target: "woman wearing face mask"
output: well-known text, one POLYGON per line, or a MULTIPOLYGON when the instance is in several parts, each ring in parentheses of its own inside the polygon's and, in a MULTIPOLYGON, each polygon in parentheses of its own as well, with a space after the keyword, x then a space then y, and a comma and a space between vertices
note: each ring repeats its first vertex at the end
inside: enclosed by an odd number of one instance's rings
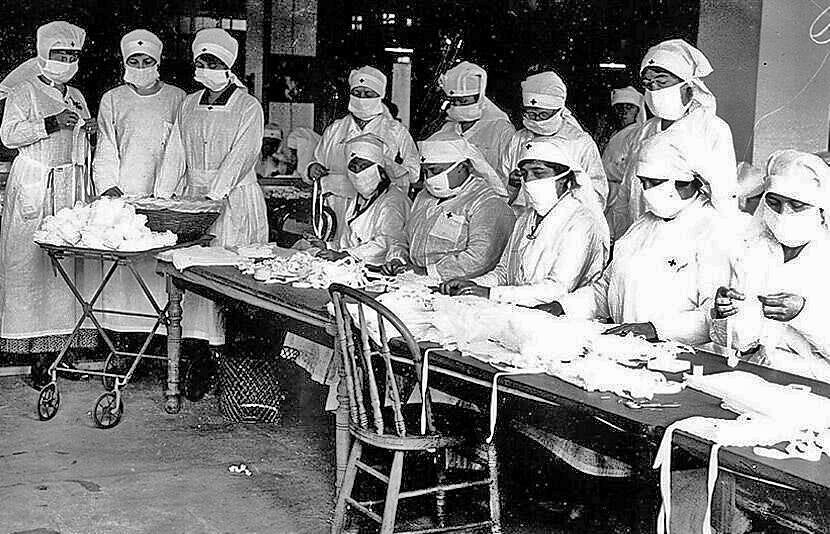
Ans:
POLYGON ((395 274, 410 269, 438 280, 479 276, 495 267, 511 234, 515 220, 512 210, 479 173, 472 162, 479 152, 464 139, 449 134, 443 137, 418 143, 422 156, 422 169, 425 187, 416 198, 406 225, 408 248, 395 251, 383 270, 388 274, 395 274))
POLYGON ((564 313, 571 317, 608 319, 617 325, 605 333, 623 335, 631 333, 653 340, 666 339, 696 345, 709 342, 707 311, 715 289, 728 279, 729 271, 725 248, 730 228, 725 219, 711 205, 702 187, 702 177, 694 171, 683 147, 686 141, 670 134, 662 134, 648 139, 639 153, 636 165, 638 181, 643 189, 648 210, 615 245, 613 258, 600 279, 590 286, 579 289, 542 308, 557 315, 564 313))
POLYGON ((316 255, 333 261, 350 255, 372 265, 383 265, 394 251, 406 248, 405 224, 412 203, 400 188, 393 187, 384 166, 384 142, 374 134, 363 134, 347 142, 347 149, 350 155, 347 170, 349 180, 358 195, 349 201, 346 212, 348 216, 345 229, 341 237, 329 245, 319 240, 312 243, 321 249, 316 255))
MULTIPOLYGON (((105 93, 102 98, 97 121, 100 132, 94 162, 94 178, 99 192, 107 196, 146 196, 151 195, 172 126, 185 95, 184 91, 159 80, 159 69, 163 43, 150 31, 139 29, 127 33, 121 40, 121 50, 124 63, 123 84, 105 93)), ((119 269, 101 297, 105 308, 153 314, 153 310, 132 275, 119 269)), ((121 332, 149 332, 155 322, 148 319, 106 314, 101 320, 106 327, 121 332)), ((165 302, 165 281, 155 274, 155 260, 149 257, 144 263, 137 266, 158 302, 165 302)))
POLYGON ((503 185, 496 193, 507 197, 507 190, 503 187, 507 178, 500 177, 498 171, 501 156, 515 130, 506 113, 499 108, 486 96, 487 74, 485 70, 477 65, 464 61, 447 71, 440 79, 440 84, 448 102, 446 124, 428 140, 443 138, 449 135, 455 135, 465 139, 478 150, 478 159, 477 168, 489 181, 498 176, 503 185))
POLYGON ((830 293, 825 274, 830 256, 830 245, 825 210, 830 189, 830 169, 817 156, 793 150, 784 150, 773 154, 767 164, 768 186, 751 224, 731 258, 732 274, 728 284, 718 290, 712 312, 712 340, 721 345, 727 345, 727 329, 731 330, 732 349, 739 350, 743 358, 781 370, 830 383, 830 332, 826 323, 830 304, 830 293))
MULTIPOLYGON (((212 28, 198 31, 192 45, 196 78, 205 88, 185 97, 173 125, 154 190, 156 196, 167 197, 177 194, 189 197, 222 201, 222 213, 208 232, 217 237, 212 244, 227 247, 268 241, 268 232, 265 200, 253 169, 259 158, 264 129, 263 113, 260 103, 244 89, 242 84, 230 69, 237 58, 238 42, 224 30, 212 28)), ((224 343, 224 330, 213 303, 189 293, 184 298, 183 328, 185 336, 206 339, 214 346, 224 343)))
POLYGON ((660 43, 648 50, 641 64, 640 76, 645 92, 645 103, 655 116, 650 119, 631 137, 627 147, 626 168, 618 193, 608 209, 613 239, 621 237, 634 220, 646 211, 641 188, 637 185, 634 163, 645 139, 664 131, 669 131, 696 142, 696 147, 688 152, 696 168, 705 168, 707 176, 711 176, 710 191, 713 206, 727 215, 737 211, 736 161, 731 131, 727 123, 717 116, 715 98, 701 79, 712 72, 712 67, 703 53, 679 38, 660 43))
POLYGON ((487 274, 471 280, 457 279, 442 284, 442 292, 452 295, 475 295, 501 302, 530 306, 552 301, 590 282, 600 274, 607 260, 610 244, 608 228, 602 213, 595 201, 589 181, 579 168, 570 161, 565 141, 553 138, 535 140, 527 143, 520 157, 519 166, 523 173, 523 182, 527 207, 517 221, 510 239, 497 266, 487 274))
POLYGON ((547 137, 561 139, 571 161, 580 167, 591 183, 600 207, 604 208, 608 193, 608 183, 598 148, 589 134, 585 132, 571 113, 565 106, 567 91, 563 81, 555 72, 549 71, 529 76, 522 84, 523 110, 523 121, 524 127, 513 134, 501 154, 499 167, 501 175, 510 184, 511 198, 515 198, 513 205, 524 206, 525 195, 519 192, 521 185, 521 173, 518 167, 519 159, 526 144, 534 138, 547 137))
POLYGON ((415 183, 419 176, 419 157, 416 145, 406 127, 394 119, 381 101, 386 95, 387 78, 381 71, 368 65, 351 71, 349 78, 350 93, 348 114, 327 127, 314 152, 314 157, 307 169, 300 171, 312 181, 319 181, 322 193, 326 195, 325 202, 335 213, 337 230, 333 238, 338 239, 345 229, 348 216, 346 212, 349 202, 354 199, 357 193, 348 178, 347 165, 349 161, 344 142, 364 133, 374 134, 383 140, 388 173, 393 184, 407 192, 411 183, 415 183))
MULTIPOLYGON (((54 272, 48 256, 31 240, 44 218, 81 200, 79 193, 88 133, 96 133, 95 121, 90 121, 86 102, 78 90, 67 85, 78 70, 78 58, 85 39, 85 31, 69 23, 57 20, 40 27, 37 32, 38 74, 19 83, 7 99, 0 135, 5 146, 20 150, 11 167, 0 231, 0 352, 19 353, 39 356, 33 360, 33 376, 37 385, 49 380, 42 372, 53 360, 79 317, 74 298, 54 272)), ((94 331, 83 330, 74 345, 94 346, 97 337, 94 331)), ((65 264, 69 276, 76 276, 72 262, 65 264)))

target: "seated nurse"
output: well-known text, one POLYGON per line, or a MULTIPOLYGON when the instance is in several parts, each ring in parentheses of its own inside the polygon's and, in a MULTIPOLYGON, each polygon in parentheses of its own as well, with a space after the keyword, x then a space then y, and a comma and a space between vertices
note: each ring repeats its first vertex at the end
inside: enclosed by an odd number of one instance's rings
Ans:
POLYGON ((358 194, 346 202, 346 226, 340 236, 330 243, 315 240, 314 245, 320 248, 316 255, 332 261, 351 256, 362 260, 371 265, 385 265, 388 256, 396 250, 406 248, 405 224, 412 204, 401 188, 391 186, 391 181, 384 167, 384 140, 373 134, 363 134, 345 142, 348 155, 347 178, 358 194))
POLYGON ((442 281, 462 277, 475 277, 492 270, 498 262, 510 236, 515 222, 513 211, 496 191, 504 186, 497 177, 490 178, 496 182, 490 182, 476 170, 483 160, 478 150, 456 134, 435 135, 430 140, 419 143, 421 154, 421 173, 424 179, 424 188, 415 199, 406 228, 408 248, 402 248, 393 253, 384 268, 386 274, 396 274, 408 269, 442 281))
POLYGON ((521 172, 525 197, 524 207, 498 265, 488 273, 473 279, 458 278, 442 284, 442 292, 452 295, 474 295, 500 302, 529 306, 549 302, 590 283, 601 274, 609 256, 610 240, 608 225, 601 209, 596 202, 590 178, 569 156, 570 147, 560 137, 536 138, 524 144, 518 157, 518 167, 521 172))
POLYGON ((794 150, 784 150, 773 154, 767 162, 767 189, 750 225, 730 260, 732 267, 730 281, 718 290, 711 316, 711 336, 715 343, 725 346, 730 342, 732 348, 739 351, 745 359, 781 370, 830 383, 830 332, 826 322, 830 309, 830 288, 826 281, 826 271, 830 258, 830 239, 826 218, 830 189, 830 169, 818 156, 794 150), (732 338, 727 341, 728 330, 732 338))
POLYGON ((554 314, 566 314, 570 317, 608 319, 618 325, 605 333, 622 335, 633 333, 651 340, 666 339, 696 345, 710 341, 707 314, 714 290, 728 280, 729 268, 721 241, 730 229, 724 218, 710 204, 703 177, 690 166, 688 139, 668 133, 654 136, 645 141, 636 161, 636 175, 648 209, 615 244, 613 259, 600 278, 590 286, 583 287, 542 308, 554 314))

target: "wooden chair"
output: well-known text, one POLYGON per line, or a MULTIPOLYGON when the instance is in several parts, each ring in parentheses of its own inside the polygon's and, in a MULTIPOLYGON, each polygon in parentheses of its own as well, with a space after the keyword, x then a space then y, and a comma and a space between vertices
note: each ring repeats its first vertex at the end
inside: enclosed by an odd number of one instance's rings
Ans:
POLYGON ((430 487, 401 492, 404 459, 416 454, 434 451, 443 455, 449 450, 466 450, 483 447, 484 432, 463 435, 459 432, 437 430, 428 392, 424 401, 425 426, 417 420, 407 421, 404 414, 409 391, 404 392, 392 364, 389 339, 400 338, 405 349, 400 355, 410 358, 414 363, 415 386, 421 390, 422 358, 420 348, 405 325, 388 309, 363 292, 338 284, 332 284, 329 289, 334 306, 337 329, 336 340, 347 385, 350 414, 350 430, 353 440, 344 477, 338 494, 331 532, 335 534, 343 532, 347 505, 380 525, 380 534, 394 533, 399 499, 436 495, 437 527, 410 531, 406 534, 480 530, 487 528, 494 533, 500 533, 500 508, 497 477, 497 460, 494 444, 486 445, 486 461, 482 471, 486 474, 483 479, 446 484, 442 470, 443 463, 439 462, 438 484, 430 487), (489 519, 462 525, 447 526, 443 507, 445 496, 448 492, 484 486, 489 490, 489 519), (352 495, 358 469, 387 485, 385 499, 372 501, 357 501, 352 495), (392 453, 391 468, 387 474, 363 461, 364 448, 376 448, 392 453), (368 314, 375 315, 379 339, 371 339, 367 319, 368 314), (388 395, 392 409, 384 409, 383 404, 388 395), (383 502, 382 515, 372 509, 383 502))

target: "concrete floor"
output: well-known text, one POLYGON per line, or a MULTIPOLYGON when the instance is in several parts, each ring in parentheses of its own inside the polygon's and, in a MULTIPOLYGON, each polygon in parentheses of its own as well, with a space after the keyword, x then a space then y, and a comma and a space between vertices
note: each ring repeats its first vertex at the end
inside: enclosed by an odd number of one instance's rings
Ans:
MULTIPOLYGON (((286 421, 280 425, 225 424, 214 396, 194 405, 186 401, 180 414, 173 416, 163 413, 163 374, 156 372, 130 384, 124 395, 125 412, 121 424, 110 430, 95 429, 89 412, 103 388, 98 380, 75 382, 61 380, 61 406, 56 418, 47 422, 38 421, 35 411, 37 392, 27 386, 22 377, 0 378, 0 534, 197 533, 327 533, 332 508, 334 471, 333 432, 330 417, 321 412, 323 389, 302 378, 292 386, 305 392, 286 401, 286 421), (245 463, 253 473, 250 477, 228 473, 229 465, 245 463)), ((509 488, 504 484, 505 532, 520 533, 607 531, 595 528, 553 528, 564 522, 538 508, 528 508, 528 497, 511 497, 509 488)))

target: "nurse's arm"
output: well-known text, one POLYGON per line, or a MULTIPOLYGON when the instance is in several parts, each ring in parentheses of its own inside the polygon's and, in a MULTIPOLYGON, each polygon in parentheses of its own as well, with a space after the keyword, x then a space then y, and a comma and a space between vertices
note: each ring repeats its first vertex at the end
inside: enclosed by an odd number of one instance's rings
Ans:
POLYGON ((0 138, 5 146, 14 149, 30 145, 48 137, 46 122, 43 117, 33 117, 34 113, 29 90, 20 90, 12 93, 6 100, 2 123, 0 127, 0 138))
POLYGON ((241 123, 228 153, 223 160, 207 195, 211 200, 222 200, 247 176, 251 173, 259 158, 264 131, 264 118, 261 106, 257 102, 245 110, 241 123))

